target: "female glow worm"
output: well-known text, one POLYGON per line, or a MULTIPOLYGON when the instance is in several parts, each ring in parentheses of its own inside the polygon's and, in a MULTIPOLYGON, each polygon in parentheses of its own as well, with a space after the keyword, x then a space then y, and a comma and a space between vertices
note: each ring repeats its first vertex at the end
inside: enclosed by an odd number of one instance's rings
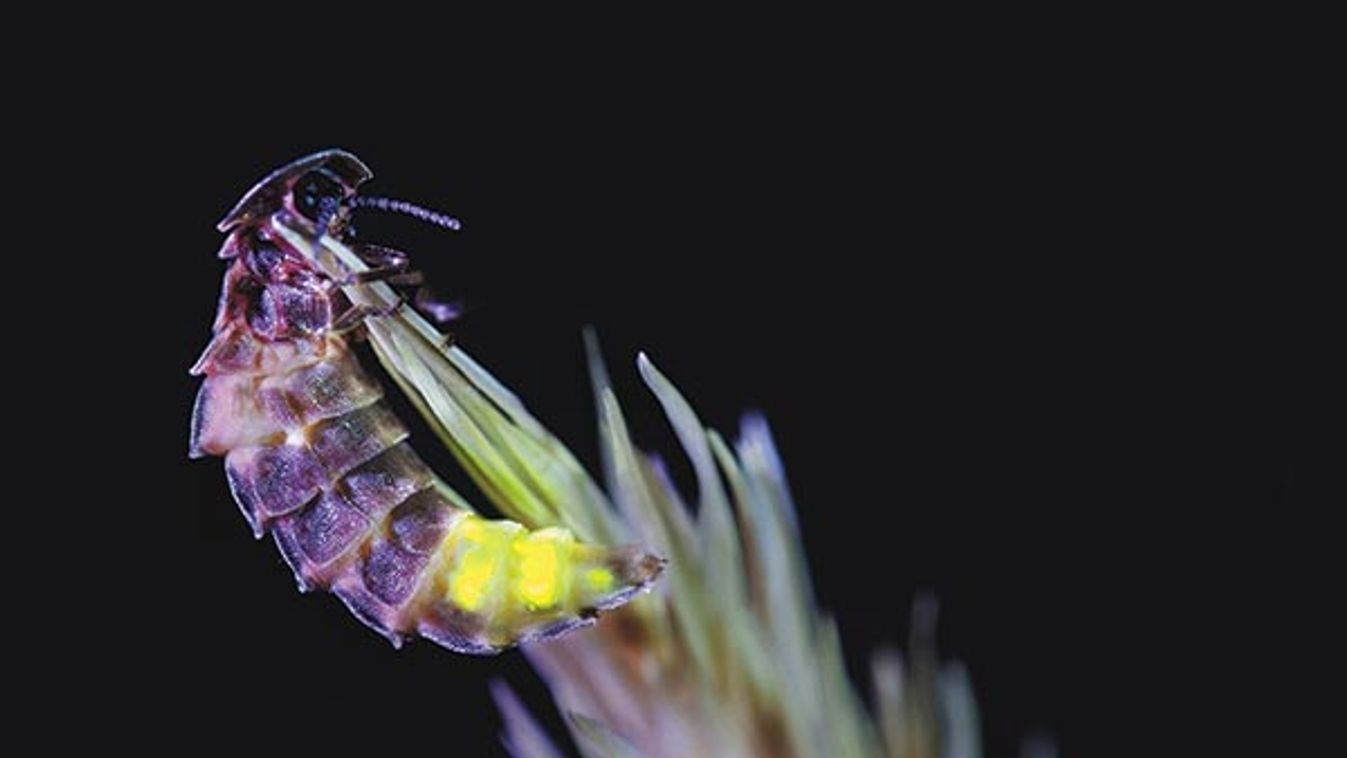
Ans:
MULTIPOLYGON (((245 195, 217 227, 228 235, 219 256, 229 261, 211 342, 191 373, 204 376, 191 421, 190 455, 222 455, 232 493, 257 538, 270 531, 302 589, 330 588, 360 620, 398 644, 418 634, 460 653, 489 654, 522 641, 549 638, 590 622, 599 611, 623 604, 654 581, 664 561, 636 548, 607 548, 580 543, 564 528, 529 531, 515 522, 486 520, 467 509, 407 445, 408 431, 381 400, 383 391, 359 366, 344 337, 371 311, 348 301, 340 282, 317 267, 295 243, 348 235, 350 210, 361 204, 406 212, 456 229, 457 221, 407 204, 356 196, 356 188, 372 174, 353 154, 331 149, 299 160, 270 174, 245 195)), ((376 268, 359 276, 397 278, 405 256, 369 245, 364 252, 376 268)))

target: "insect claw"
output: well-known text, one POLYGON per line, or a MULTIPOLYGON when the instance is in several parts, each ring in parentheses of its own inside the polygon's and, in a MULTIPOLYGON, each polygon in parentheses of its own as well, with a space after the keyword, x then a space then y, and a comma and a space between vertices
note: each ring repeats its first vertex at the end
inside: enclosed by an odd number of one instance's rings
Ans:
POLYGON ((442 324, 455 320, 461 316, 464 310, 462 301, 456 300, 447 300, 437 297, 432 290, 423 286, 415 293, 414 304, 417 310, 438 323, 442 324))

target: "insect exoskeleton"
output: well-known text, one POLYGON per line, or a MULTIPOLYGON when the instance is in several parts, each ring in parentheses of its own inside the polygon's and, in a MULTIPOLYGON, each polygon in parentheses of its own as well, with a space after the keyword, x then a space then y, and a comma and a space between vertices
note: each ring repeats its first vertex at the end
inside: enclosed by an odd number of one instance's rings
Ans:
MULTIPOLYGON (((357 189, 372 173, 351 153, 330 149, 296 161, 268 175, 244 196, 218 227, 229 235, 219 253, 228 262, 212 340, 191 373, 204 376, 192 417, 189 454, 224 456, 229 488, 257 538, 270 531, 301 586, 329 588, 363 621, 396 644, 418 634, 459 652, 492 653, 519 642, 553 636, 591 621, 599 611, 622 604, 654 582, 664 560, 635 547, 610 548, 580 543, 564 528, 529 530, 514 522, 484 519, 475 513, 424 464, 407 443, 408 430, 384 403, 381 386, 364 371, 347 343, 347 334, 370 312, 349 300, 340 281, 295 246, 295 241, 346 236, 352 209, 366 203, 408 212, 443 226, 457 227, 453 219, 407 204, 358 197, 357 189)), ((402 258, 365 274, 393 277, 401 273, 402 258)), ((373 258, 388 264, 389 251, 371 246, 373 258)))

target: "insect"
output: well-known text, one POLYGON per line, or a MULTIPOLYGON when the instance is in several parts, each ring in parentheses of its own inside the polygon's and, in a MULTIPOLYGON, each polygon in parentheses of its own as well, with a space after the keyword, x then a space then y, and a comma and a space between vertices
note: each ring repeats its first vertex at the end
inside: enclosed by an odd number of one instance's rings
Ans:
POLYGON ((468 508, 410 448, 407 429, 382 401, 382 388, 361 367, 349 343, 367 318, 391 315, 351 301, 343 288, 356 281, 416 279, 406 268, 407 256, 387 248, 356 245, 351 239, 351 212, 362 205, 403 212, 452 229, 458 221, 409 204, 358 195, 357 188, 373 174, 354 154, 327 149, 273 171, 247 193, 217 226, 228 235, 219 255, 228 262, 211 341, 190 373, 204 376, 191 418, 190 456, 223 456, 230 490, 257 538, 270 532, 302 589, 329 588, 359 619, 396 645, 420 635, 459 653, 491 654, 520 642, 553 637, 582 625, 651 586, 664 561, 635 547, 610 548, 578 542, 565 528, 529 530, 516 522, 484 519, 468 508), (320 267, 303 245, 319 246, 326 237, 346 240, 372 268, 347 274, 320 267))

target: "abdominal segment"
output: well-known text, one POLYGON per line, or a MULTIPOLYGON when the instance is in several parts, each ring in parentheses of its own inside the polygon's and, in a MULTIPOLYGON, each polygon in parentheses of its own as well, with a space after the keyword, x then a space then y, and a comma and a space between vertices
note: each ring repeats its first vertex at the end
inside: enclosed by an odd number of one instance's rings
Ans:
POLYGON ((284 355, 266 354, 281 345, 259 345, 253 358, 240 362, 237 350, 228 351, 228 360, 213 361, 211 347, 198 370, 206 374, 193 415, 191 454, 223 455, 231 492, 256 536, 271 532, 302 590, 317 587, 334 591, 359 619, 396 643, 420 635, 459 652, 492 653, 522 641, 552 636, 588 622, 600 610, 618 605, 654 580, 663 562, 634 548, 610 549, 580 543, 565 529, 528 530, 515 522, 486 520, 464 507, 408 446, 408 431, 382 401, 381 387, 364 373, 341 337, 321 336, 302 349, 285 342, 284 355))

